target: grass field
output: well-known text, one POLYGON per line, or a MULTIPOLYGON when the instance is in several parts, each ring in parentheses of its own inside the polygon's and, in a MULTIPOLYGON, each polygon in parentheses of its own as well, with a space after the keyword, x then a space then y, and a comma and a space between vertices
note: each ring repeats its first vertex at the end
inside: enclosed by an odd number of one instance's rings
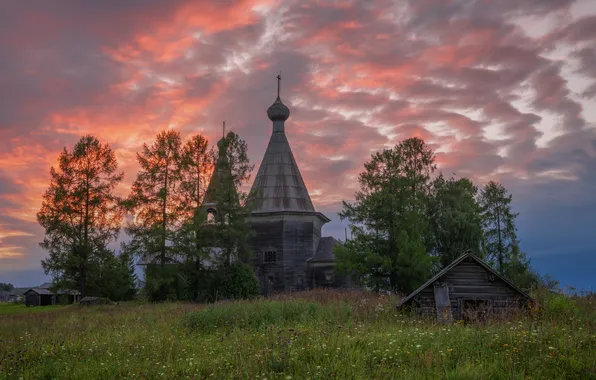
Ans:
POLYGON ((60 309, 66 307, 63 305, 55 305, 40 307, 27 307, 22 303, 0 303, 0 317, 6 315, 32 314, 33 313, 44 313, 60 309))
POLYGON ((442 325, 396 313, 393 298, 355 292, 316 291, 266 300, 222 303, 210 306, 176 303, 150 305, 136 303, 91 307, 65 307, 49 312, 15 315, 0 315, 0 379, 115 379, 126 378, 149 379, 177 378, 296 379, 319 379, 336 378, 349 379, 392 378, 415 379, 596 379, 596 297, 588 296, 573 300, 550 296, 542 309, 512 320, 472 326, 459 323, 442 325))

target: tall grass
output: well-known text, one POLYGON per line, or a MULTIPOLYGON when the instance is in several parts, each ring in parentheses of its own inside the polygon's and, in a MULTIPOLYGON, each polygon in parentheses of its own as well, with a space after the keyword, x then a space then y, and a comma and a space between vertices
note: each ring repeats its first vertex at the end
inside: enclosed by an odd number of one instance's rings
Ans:
POLYGON ((358 292, 315 291, 247 302, 225 302, 207 306, 180 303, 115 305, 92 307, 76 307, 31 315, 0 317, 0 379, 114 379, 123 378, 156 379, 170 378, 305 379, 347 378, 362 379, 379 378, 440 379, 539 379, 596 378, 596 306, 593 298, 565 299, 569 306, 559 306, 563 301, 546 296, 541 308, 517 319, 492 322, 486 325, 440 324, 399 314, 395 310, 395 298, 358 292))

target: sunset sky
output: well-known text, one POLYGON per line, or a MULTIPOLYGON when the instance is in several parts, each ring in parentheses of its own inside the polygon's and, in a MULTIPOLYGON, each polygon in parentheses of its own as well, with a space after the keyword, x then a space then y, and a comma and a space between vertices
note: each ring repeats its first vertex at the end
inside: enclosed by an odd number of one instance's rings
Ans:
POLYGON ((174 128, 185 136, 202 131, 214 142, 221 136, 221 121, 247 141, 255 176, 272 129, 266 111, 276 97, 276 75, 282 71, 282 99, 292 112, 285 129, 315 207, 332 219, 322 232, 343 239, 344 226, 337 215, 342 200, 352 199, 358 176, 370 154, 414 135, 422 138, 436 150, 438 167, 447 175, 467 176, 480 185, 490 180, 501 181, 513 195, 521 245, 541 273, 551 273, 563 284, 596 291, 596 101, 596 2, 592 0, 378 0, 372 1, 274 0, 81 0, 35 1, 0 0, 0 282, 11 282, 18 286, 34 286, 46 281, 39 261, 46 255, 38 245, 44 234, 35 217, 49 181, 49 170, 65 145, 70 148, 82 135, 91 133, 114 148, 126 178, 118 192, 126 195, 138 168, 135 156, 143 142, 151 142, 159 130, 174 128))

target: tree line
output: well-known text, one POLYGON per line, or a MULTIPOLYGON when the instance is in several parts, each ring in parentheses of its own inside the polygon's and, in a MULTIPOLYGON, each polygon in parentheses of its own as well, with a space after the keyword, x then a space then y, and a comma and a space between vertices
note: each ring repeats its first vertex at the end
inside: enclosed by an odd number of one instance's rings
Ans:
POLYGON ((72 150, 64 149, 58 159, 58 168, 50 168, 51 180, 37 216, 38 221, 45 230, 45 237, 40 244, 50 255, 41 262, 45 273, 53 275, 55 286, 79 290, 82 296, 89 295, 105 296, 113 300, 124 300, 132 297, 137 279, 134 270, 134 259, 139 259, 145 263, 145 293, 151 300, 182 299, 206 300, 219 298, 244 297, 258 294, 258 282, 250 267, 244 263, 248 255, 247 240, 251 231, 243 216, 247 209, 247 194, 241 191, 241 186, 248 181, 253 168, 249 163, 246 144, 237 134, 230 132, 219 141, 217 149, 209 148, 208 140, 200 133, 183 141, 178 131, 168 130, 159 133, 153 143, 144 145, 136 157, 140 167, 127 197, 117 197, 116 190, 123 180, 123 172, 119 171, 115 151, 92 136, 83 136, 72 150), (211 223, 207 223, 207 211, 201 205, 208 191, 217 205, 211 223), (131 240, 121 243, 118 255, 109 245, 116 242, 122 226, 131 240), (209 182, 216 160, 218 164, 217 182, 208 190, 209 182), (235 283, 245 284, 239 288, 235 283))
POLYGON ((539 286, 554 287, 554 282, 549 276, 543 277, 532 269, 526 255, 520 248, 515 222, 518 215, 512 211, 512 196, 502 184, 492 181, 480 188, 467 178, 447 178, 441 173, 436 174, 437 169, 434 152, 421 138, 411 138, 401 142, 394 147, 373 154, 358 179, 360 187, 353 202, 343 202, 340 218, 349 222, 353 238, 335 249, 338 270, 354 276, 357 281, 375 290, 389 290, 409 293, 426 281, 430 275, 448 265, 467 250, 471 250, 477 255, 484 259, 500 273, 521 287, 527 289, 539 286))
MULTIPOLYGON (((247 243, 253 232, 245 219, 251 208, 248 194, 241 189, 249 180, 254 166, 249 163, 246 142, 233 132, 227 134, 211 149, 205 136, 196 134, 183 141, 178 131, 168 130, 159 133, 151 144, 144 143, 137 155, 139 169, 127 197, 118 197, 116 193, 124 178, 113 150, 92 135, 83 136, 70 151, 66 148, 60 153, 57 166, 50 169, 51 180, 36 218, 45 231, 41 247, 49 253, 42 266, 46 274, 51 274, 56 287, 80 290, 81 295, 105 296, 113 300, 131 299, 135 292, 135 259, 145 263, 145 294, 153 301, 181 299, 207 301, 225 298, 245 298, 259 294, 259 284, 250 264, 251 252, 247 243), (117 241, 122 227, 130 239, 122 243, 118 253, 109 246, 117 241), (215 205, 213 211, 204 206, 204 202, 215 205)), ((349 221, 353 238, 336 248, 337 267, 372 289, 408 292, 423 282, 431 273, 448 264, 468 248, 477 252, 501 273, 523 287, 532 287, 544 280, 532 270, 524 253, 520 250, 515 225, 516 214, 511 211, 511 196, 501 184, 490 182, 480 190, 468 179, 445 178, 442 174, 436 175, 435 154, 421 139, 412 138, 372 155, 359 177, 360 188, 353 202, 344 202, 340 217, 349 221)))

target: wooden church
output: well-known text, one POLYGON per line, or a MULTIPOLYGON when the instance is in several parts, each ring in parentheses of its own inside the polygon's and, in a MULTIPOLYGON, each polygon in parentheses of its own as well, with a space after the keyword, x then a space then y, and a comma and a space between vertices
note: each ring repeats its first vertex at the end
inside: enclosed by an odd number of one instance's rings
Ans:
MULTIPOLYGON (((290 115, 290 109, 281 101, 279 88, 281 77, 277 76, 278 86, 277 98, 267 111, 268 118, 272 121, 272 132, 267 148, 251 189, 249 201, 252 209, 248 222, 255 233, 249 244, 251 248, 255 272, 260 281, 262 295, 268 295, 273 293, 306 290, 318 287, 332 287, 344 285, 344 280, 334 274, 334 260, 333 247, 340 242, 332 237, 322 237, 322 227, 331 220, 316 210, 312 202, 291 149, 285 130, 285 123, 290 115)), ((209 189, 202 206, 207 209, 208 215, 217 212, 217 205, 209 189)), ((218 161, 208 188, 215 192, 215 183, 219 177, 226 175, 218 161)), ((225 158, 220 153, 220 159, 225 158)))

